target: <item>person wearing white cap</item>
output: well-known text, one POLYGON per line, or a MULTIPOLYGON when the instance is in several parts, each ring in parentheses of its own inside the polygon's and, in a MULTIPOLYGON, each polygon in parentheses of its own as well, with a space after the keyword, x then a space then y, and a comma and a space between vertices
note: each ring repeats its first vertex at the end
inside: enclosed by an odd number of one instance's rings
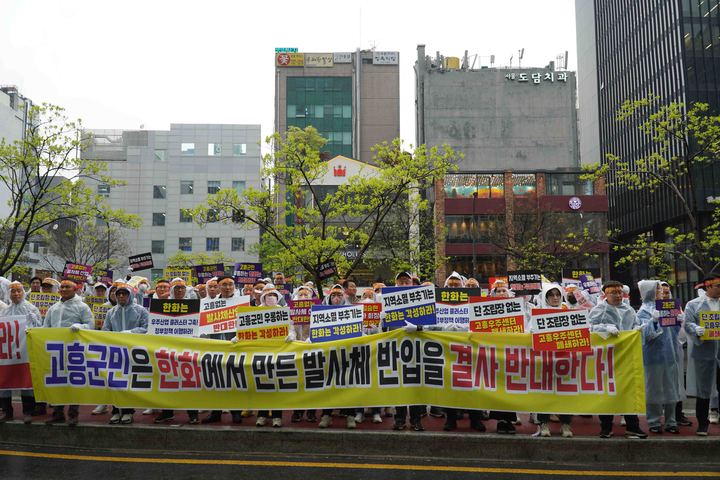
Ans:
MULTIPOLYGON (((260 306, 275 307, 279 306, 279 301, 282 296, 278 290, 270 283, 266 284, 263 292, 260 298, 260 306)), ((266 425, 268 416, 272 418, 272 426, 276 428, 282 427, 282 410, 276 410, 271 411, 267 410, 259 410, 257 415, 256 426, 261 427, 266 425)), ((291 340, 295 338, 295 334, 294 330, 290 330, 292 336, 291 340)))

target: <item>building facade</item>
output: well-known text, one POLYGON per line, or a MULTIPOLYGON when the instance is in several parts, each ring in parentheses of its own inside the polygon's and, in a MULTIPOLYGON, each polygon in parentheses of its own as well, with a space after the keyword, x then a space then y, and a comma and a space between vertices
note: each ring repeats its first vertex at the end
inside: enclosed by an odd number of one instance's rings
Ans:
POLYGON ((364 51, 325 53, 299 53, 294 49, 275 49, 292 51, 275 51, 275 130, 283 134, 291 126, 303 128, 310 125, 316 128, 328 141, 325 147, 329 158, 339 155, 360 160, 367 163, 372 161, 371 147, 384 141, 390 142, 399 136, 399 52, 364 51))
MULTIPOLYGON (((446 258, 445 267, 437 272, 436 282, 442 282, 447 274, 453 270, 486 283, 489 277, 504 275, 516 267, 513 257, 501 244, 527 223, 543 229, 542 236, 548 247, 568 230, 581 234, 586 227, 596 238, 605 239, 607 202, 602 181, 594 184, 580 179, 576 99, 576 80, 574 72, 556 70, 553 61, 543 68, 492 68, 480 65, 477 69, 468 68, 468 58, 443 57, 439 51, 433 59, 425 54, 425 45, 418 45, 416 67, 416 105, 417 143, 432 146, 447 144, 464 155, 456 173, 446 176, 427 197, 434 200, 436 256, 446 258), (568 226, 566 230, 550 228, 546 225, 561 224, 568 226)), ((587 246, 591 257, 574 259, 567 268, 598 268, 607 272, 607 245, 598 242, 587 246)), ((543 272, 556 278, 561 272, 543 272)))
MULTIPOLYGON (((593 54, 579 56, 579 72, 584 82, 580 86, 580 139, 590 139, 583 150, 583 160, 604 161, 606 153, 611 153, 631 162, 654 152, 654 146, 651 140, 637 129, 616 122, 615 115, 623 101, 658 95, 663 103, 682 102, 689 105, 695 102, 707 102, 714 114, 720 113, 720 10, 718 0, 672 0, 624 2, 620 0, 576 0, 578 51, 582 48, 593 54)), ((608 184, 610 227, 622 231, 621 241, 628 241, 638 234, 650 232, 655 239, 663 240, 667 226, 686 227, 687 220, 680 199, 666 191, 632 191, 608 184)), ((708 200, 720 195, 720 162, 716 159, 704 167, 695 169, 681 187, 701 224, 707 224, 712 207, 708 200)), ((693 297, 692 287, 699 274, 684 261, 676 261, 672 276, 679 296, 687 299, 693 297)), ((616 277, 631 285, 653 273, 643 262, 626 269, 613 271, 616 277)), ((679 142, 670 148, 669 155, 684 155, 683 146, 679 142)))
MULTIPOLYGON (((14 142, 23 140, 27 129, 30 111, 33 105, 32 101, 23 96, 15 86, 0 86, 0 138, 7 144, 13 144, 14 142)), ((7 205, 10 198, 10 189, 5 185, 0 183, 0 218, 8 217, 11 208, 7 205)))
POLYGON ((102 184, 95 185, 99 194, 106 196, 111 208, 122 208, 141 217, 143 224, 139 229, 126 231, 134 255, 151 251, 155 267, 151 274, 155 279, 160 276, 168 258, 178 252, 221 252, 239 262, 257 262, 257 255, 248 253, 249 247, 259 241, 259 230, 245 225, 210 223, 201 228, 183 211, 206 202, 207 196, 223 188, 233 188, 239 192, 249 187, 261 189, 260 125, 171 124, 170 131, 152 131, 92 130, 92 144, 83 152, 84 158, 106 162, 108 168, 107 172, 112 178, 126 182, 123 186, 112 187, 102 184))

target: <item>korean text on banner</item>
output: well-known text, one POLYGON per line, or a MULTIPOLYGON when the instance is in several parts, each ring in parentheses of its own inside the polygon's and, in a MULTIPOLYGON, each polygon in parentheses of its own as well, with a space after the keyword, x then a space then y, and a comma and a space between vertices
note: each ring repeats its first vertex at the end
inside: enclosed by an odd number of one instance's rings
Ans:
POLYGON ((289 300, 290 317, 294 325, 310 325, 310 316, 312 305, 318 305, 321 301, 317 298, 313 299, 295 300, 289 300))
POLYGON ((372 303, 362 303, 363 309, 363 327, 367 329, 371 329, 380 328, 382 307, 381 303, 370 302, 372 303))
POLYGON ((54 304, 60 301, 60 293, 49 293, 31 292, 28 296, 28 301, 37 307, 43 317, 45 317, 48 309, 54 304))
POLYGON ((525 301, 522 297, 514 298, 484 297, 468 305, 470 309, 470 331, 487 333, 491 332, 520 333, 524 333, 525 315, 525 301))
POLYGON ((310 327, 310 338, 313 343, 337 340, 362 336, 363 319, 364 317, 362 304, 347 306, 314 305, 311 312, 310 327))
POLYGON ((258 263, 236 263, 234 266, 233 276, 237 284, 254 284, 257 279, 262 278, 262 264, 258 263))
POLYGON ((238 339, 242 341, 249 341, 286 338, 288 336, 291 323, 288 307, 261 307, 243 306, 237 308, 237 316, 236 327, 238 339))
POLYGON ((91 305, 91 310, 93 315, 94 323, 94 328, 97 330, 101 330, 103 326, 108 312, 113 306, 109 304, 98 304, 96 303, 91 305))
POLYGON ((148 324, 148 334, 155 335, 194 337, 199 336, 199 312, 200 302, 196 299, 170 300, 158 299, 152 299, 150 306, 148 324))
POLYGON ((135 255, 128 258, 130 268, 132 268, 134 272, 136 272, 148 269, 152 269, 154 266, 153 260, 151 252, 135 255))
POLYGON ((580 275, 580 282, 581 288, 591 294, 595 294, 601 292, 601 286, 598 281, 596 281, 592 275, 580 275))
POLYGON ((570 414, 644 414, 645 394, 640 332, 625 332, 605 340, 594 334, 591 352, 558 352, 533 350, 530 334, 478 334, 466 332, 421 332, 410 334, 401 329, 374 335, 313 344, 267 340, 234 344, 225 341, 179 337, 163 337, 82 330, 76 334, 66 329, 32 329, 27 336, 35 398, 55 404, 112 404, 117 406, 174 409, 307 409, 394 405, 436 405, 445 407, 508 411, 534 410, 570 414))
POLYGON ((540 271, 522 270, 508 272, 508 279, 509 287, 517 296, 535 295, 541 292, 542 276, 540 271))
POLYGON ((85 282, 88 276, 90 276, 92 272, 92 265, 76 264, 66 262, 63 272, 63 278, 72 280, 76 282, 85 282))
POLYGON ((113 271, 105 269, 97 269, 93 268, 93 274, 97 282, 101 282, 109 286, 113 281, 113 271))
POLYGON ((25 330, 27 325, 27 318, 23 315, 17 316, 6 316, 0 317, 0 390, 7 389, 25 389, 32 388, 25 330))
POLYGON ((220 277, 224 275, 224 266, 221 262, 220 264, 204 265, 194 266, 193 269, 195 277, 199 284, 204 284, 209 280, 214 277, 220 277))
POLYGON ((666 299, 664 300, 656 300, 656 310, 658 311, 659 315, 658 321, 661 327, 679 326, 680 324, 678 316, 682 314, 680 299, 666 299))
POLYGON ((580 284, 580 275, 589 275, 593 277, 598 283, 602 284, 601 272, 599 268, 591 268, 587 269, 562 269, 562 284, 565 286, 572 284, 576 285, 580 284))
POLYGON ((587 310, 538 309, 532 309, 531 321, 532 327, 533 349, 540 351, 570 351, 587 352, 591 350, 590 334, 587 310))
POLYGON ((720 311, 704 311, 699 313, 699 325, 705 328, 705 332, 701 338, 703 340, 720 340, 720 311))
POLYGON ((482 293, 481 289, 450 288, 438 288, 436 291, 436 312, 437 324, 459 324, 467 326, 470 319, 470 313, 468 303, 472 297, 481 297, 482 293))
POLYGON ((393 327, 397 327, 404 326, 406 322, 417 325, 431 325, 436 324, 435 295, 435 288, 432 286, 411 286, 407 287, 383 287, 381 291, 383 310, 385 313, 384 326, 393 327))
POLYGON ((188 284, 192 283, 192 276, 193 270, 189 268, 176 268, 170 267, 163 270, 163 277, 169 281, 175 278, 180 278, 188 284))
POLYGON ((214 299, 206 298, 201 300, 200 307, 199 333, 203 335, 218 334, 236 331, 237 310, 239 306, 248 306, 250 303, 250 296, 243 296, 239 297, 224 298, 216 297, 214 299))

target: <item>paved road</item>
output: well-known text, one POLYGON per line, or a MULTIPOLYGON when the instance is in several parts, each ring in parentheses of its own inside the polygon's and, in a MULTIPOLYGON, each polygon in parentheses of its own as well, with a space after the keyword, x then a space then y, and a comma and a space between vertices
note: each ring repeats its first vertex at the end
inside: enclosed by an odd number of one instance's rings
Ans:
POLYGON ((445 461, 441 460, 393 457, 384 458, 368 457, 296 455, 290 458, 279 455, 253 455, 217 456, 188 454, 182 455, 166 452, 136 452, 106 450, 36 449, 0 443, 0 470, 3 479, 67 479, 100 478, 104 480, 145 478, 181 480, 194 478, 273 479, 370 479, 377 480, 426 479, 430 480, 463 479, 507 479, 560 477, 565 479, 646 477, 679 479, 684 478, 720 478, 720 471, 717 465, 621 465, 606 469, 596 465, 561 465, 536 462, 523 464, 502 462, 445 461))

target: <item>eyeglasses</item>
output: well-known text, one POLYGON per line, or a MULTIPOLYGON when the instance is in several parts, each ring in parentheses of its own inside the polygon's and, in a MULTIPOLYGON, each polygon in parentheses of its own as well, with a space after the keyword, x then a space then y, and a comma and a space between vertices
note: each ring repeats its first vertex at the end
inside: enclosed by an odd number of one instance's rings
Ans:
POLYGON ((624 292, 620 289, 609 289, 605 291, 606 296, 607 295, 622 295, 623 293, 624 292))
POLYGON ((124 291, 116 291, 115 294, 118 295, 129 295, 129 292, 122 290, 124 291))

